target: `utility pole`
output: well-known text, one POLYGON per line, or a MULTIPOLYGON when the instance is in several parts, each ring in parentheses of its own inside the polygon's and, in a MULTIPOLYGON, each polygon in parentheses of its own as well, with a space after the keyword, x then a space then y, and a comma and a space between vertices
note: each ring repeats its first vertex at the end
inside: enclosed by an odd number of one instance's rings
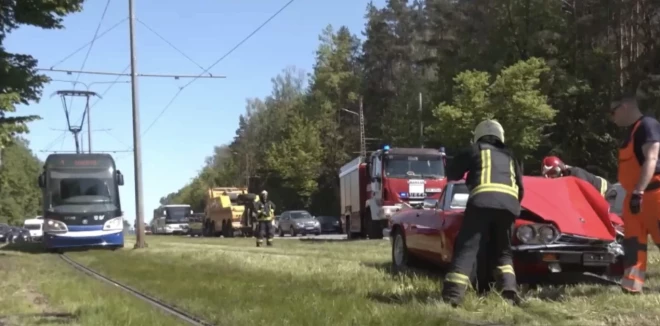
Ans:
POLYGON ((424 136, 423 132, 424 128, 423 115, 423 105, 422 94, 420 91, 419 96, 419 107, 420 127, 420 147, 423 148, 424 148, 424 136))
POLYGON ((360 97, 359 102, 359 117, 360 139, 360 154, 363 159, 366 159, 366 146, 365 129, 365 125, 363 107, 363 101, 362 97, 360 97))
POLYGON ((147 247, 144 236, 144 222, 143 191, 141 161, 141 146, 139 116, 138 85, 135 46, 135 23, 134 0, 128 0, 129 14, 130 59, 132 94, 133 145, 134 157, 134 172, 136 213, 137 225, 138 229, 136 234, 137 240, 134 248, 137 249, 147 247))

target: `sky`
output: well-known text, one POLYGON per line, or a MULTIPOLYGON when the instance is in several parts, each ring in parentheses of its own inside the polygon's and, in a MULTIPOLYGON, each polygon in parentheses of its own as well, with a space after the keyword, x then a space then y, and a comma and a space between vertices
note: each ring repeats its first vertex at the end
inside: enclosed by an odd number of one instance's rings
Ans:
MULTIPOLYGON (((142 78, 138 80, 142 154, 142 166, 145 222, 150 221, 161 197, 178 190, 195 177, 214 147, 231 142, 238 124, 238 116, 245 112, 246 98, 269 96, 272 88, 271 79, 289 65, 311 73, 320 32, 330 23, 336 28, 343 25, 362 38, 368 0, 338 0, 328 1, 296 0, 258 32, 212 69, 209 73, 228 77, 224 79, 198 79, 184 90, 146 134, 145 129, 150 126, 180 88, 191 79, 142 78)), ((205 69, 219 59, 289 1, 287 0, 190 0, 185 3, 177 0, 135 1, 136 29, 136 56, 138 73, 197 75, 204 71, 150 31, 142 22, 178 48, 205 69)), ((59 64, 65 58, 92 40, 97 27, 101 21, 100 33, 128 17, 128 0, 112 0, 102 22, 101 17, 106 4, 105 0, 87 0, 82 12, 65 17, 62 30, 46 30, 30 27, 21 27, 10 34, 3 44, 9 52, 29 54, 38 59, 40 68, 80 70, 87 53, 87 47, 59 64)), ((112 154, 120 171, 124 174, 125 184, 120 191, 125 220, 133 221, 136 217, 134 159, 131 153, 133 137, 130 77, 119 77, 120 83, 110 84, 118 77, 80 74, 78 81, 87 84, 90 90, 103 95, 103 99, 91 98, 92 151, 119 151, 112 154)), ((61 98, 52 95, 58 90, 72 89, 78 74, 46 72, 54 80, 44 87, 41 101, 17 108, 19 115, 37 114, 43 119, 29 124, 31 132, 26 136, 34 153, 44 161, 49 153, 42 151, 76 151, 73 137, 63 131, 67 125, 61 98)), ((122 72, 129 64, 129 24, 127 20, 94 42, 83 70, 93 71, 122 72)), ((73 125, 80 125, 86 99, 79 97, 67 101, 73 125)), ((386 0, 375 0, 374 4, 381 7, 386 0)), ((83 143, 87 149, 87 133, 85 129, 83 143)), ((85 89, 84 85, 78 83, 76 90, 85 89)))

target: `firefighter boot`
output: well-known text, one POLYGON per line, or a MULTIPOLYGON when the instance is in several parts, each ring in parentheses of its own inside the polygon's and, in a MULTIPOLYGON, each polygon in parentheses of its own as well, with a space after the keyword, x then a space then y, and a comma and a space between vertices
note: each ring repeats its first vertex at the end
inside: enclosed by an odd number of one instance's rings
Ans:
POLYGON ((508 303, 512 305, 519 305, 522 300, 518 292, 516 278, 514 270, 512 265, 503 265, 497 267, 495 274, 497 282, 497 287, 502 290, 501 294, 502 298, 508 303))
POLYGON ((262 239, 258 239, 256 242, 256 246, 259 247, 261 247, 262 243, 263 245, 263 241, 262 239))
POLYGON ((274 239, 271 238, 267 239, 267 243, 266 241, 267 246, 273 246, 273 240, 274 239))
POLYGON ((463 275, 462 273, 448 273, 443 283, 442 296, 444 302, 450 304, 454 307, 456 307, 462 303, 466 290, 470 283, 468 275, 463 275))

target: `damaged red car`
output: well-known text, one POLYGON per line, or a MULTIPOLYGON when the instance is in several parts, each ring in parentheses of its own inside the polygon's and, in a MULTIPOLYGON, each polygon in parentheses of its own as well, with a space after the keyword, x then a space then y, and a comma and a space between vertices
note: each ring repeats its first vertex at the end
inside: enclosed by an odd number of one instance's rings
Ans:
MULTIPOLYGON (((588 273, 619 278, 623 271, 622 265, 623 249, 620 243, 623 237, 623 222, 617 215, 610 213, 609 204, 590 184, 574 177, 568 177, 553 179, 525 176, 523 180, 525 190, 520 217, 516 220, 512 235, 512 246, 514 253, 514 267, 520 282, 524 282, 551 274, 588 273)), ((469 192, 464 182, 448 182, 439 201, 427 200, 422 208, 402 210, 392 217, 389 230, 392 247, 392 266, 398 270, 420 263, 432 263, 441 267, 451 262, 454 242, 462 223, 469 192)), ((488 253, 488 247, 482 247, 472 276, 472 282, 490 280, 494 255, 488 253)))

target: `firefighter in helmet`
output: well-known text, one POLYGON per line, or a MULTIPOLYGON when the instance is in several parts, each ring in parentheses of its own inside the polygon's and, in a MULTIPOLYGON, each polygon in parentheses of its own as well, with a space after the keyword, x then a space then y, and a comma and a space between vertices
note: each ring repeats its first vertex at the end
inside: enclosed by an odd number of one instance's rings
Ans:
POLYGON ((443 300, 455 306, 461 303, 465 293, 471 282, 470 278, 480 248, 486 247, 494 248, 497 261, 495 273, 498 289, 502 291, 502 296, 511 303, 519 303, 516 279, 512 261, 511 240, 512 227, 521 210, 520 202, 524 193, 520 166, 515 160, 512 152, 504 145, 504 130, 496 120, 485 120, 477 125, 474 132, 474 141, 472 146, 455 157, 447 168, 447 176, 450 181, 462 179, 467 171, 466 184, 471 193, 467 203, 463 222, 455 243, 452 262, 444 281, 442 292, 443 300), (480 242, 489 240, 488 247, 480 242))
POLYGON ((613 192, 613 187, 607 180, 599 176, 593 174, 581 168, 567 165, 560 159, 555 156, 548 156, 543 159, 542 174, 547 178, 556 178, 566 176, 573 176, 583 180, 594 186, 599 191, 601 195, 607 198, 613 195, 616 196, 616 192, 613 192))
POLYGON ((274 235, 273 222, 274 216, 275 206, 268 198, 268 192, 264 189, 259 196, 259 200, 255 204, 255 209, 257 214, 258 226, 257 240, 256 244, 259 248, 263 243, 263 238, 266 237, 267 246, 272 246, 273 242, 274 235))

